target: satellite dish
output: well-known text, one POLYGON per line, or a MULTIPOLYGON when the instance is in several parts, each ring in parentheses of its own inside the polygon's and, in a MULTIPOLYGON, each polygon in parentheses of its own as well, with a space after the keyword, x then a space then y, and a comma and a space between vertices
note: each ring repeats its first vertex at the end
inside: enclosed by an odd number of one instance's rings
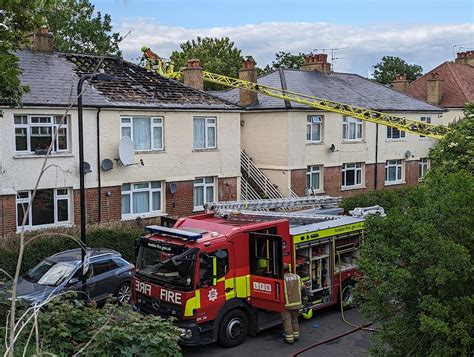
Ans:
POLYGON ((103 171, 108 171, 112 169, 113 168, 113 164, 112 160, 108 159, 104 159, 101 163, 101 167, 103 171))
POLYGON ((84 162, 83 165, 84 174, 87 174, 91 172, 91 167, 89 163, 88 162, 84 162))
POLYGON ((119 157, 122 164, 126 166, 131 165, 134 163, 134 146, 132 141, 129 136, 125 136, 120 140, 119 149, 119 157))
POLYGON ((173 194, 176 193, 177 189, 176 183, 175 182, 171 182, 169 185, 170 192, 173 194))

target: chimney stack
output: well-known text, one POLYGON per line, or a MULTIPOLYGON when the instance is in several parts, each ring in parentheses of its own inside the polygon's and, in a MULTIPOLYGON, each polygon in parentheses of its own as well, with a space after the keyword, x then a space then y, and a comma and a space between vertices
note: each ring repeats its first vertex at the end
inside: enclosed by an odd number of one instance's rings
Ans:
POLYGON ((442 88, 443 80, 439 77, 439 73, 437 72, 433 72, 432 74, 431 72, 431 77, 427 82, 427 100, 430 104, 437 105, 441 102, 442 96, 442 88))
POLYGON ((327 62, 327 54, 311 54, 307 56, 306 56, 304 60, 304 64, 301 67, 302 70, 309 71, 316 71, 322 73, 329 74, 331 71, 331 64, 327 62))
POLYGON ((474 66, 474 50, 469 50, 471 51, 461 52, 457 53, 457 58, 455 59, 455 63, 466 64, 472 66, 474 66))
POLYGON ((46 25, 42 25, 40 30, 36 32, 29 35, 30 47, 31 50, 37 52, 50 53, 54 53, 54 37, 52 33, 49 33, 49 29, 46 25))
MULTIPOLYGON (((254 60, 249 58, 243 62, 242 69, 239 70, 239 79, 254 83, 257 83, 257 71, 255 67, 255 63, 254 60)), ((249 91, 244 89, 240 89, 240 100, 239 104, 242 106, 249 106, 256 103, 258 100, 258 96, 256 92, 249 91)))
POLYGON ((183 74, 184 84, 198 90, 204 90, 203 74, 203 70, 200 64, 200 59, 189 59, 187 68, 183 70, 183 74))
POLYGON ((406 77, 406 74, 397 74, 396 73, 395 78, 392 83, 392 88, 397 91, 403 93, 407 93, 408 81, 406 77))

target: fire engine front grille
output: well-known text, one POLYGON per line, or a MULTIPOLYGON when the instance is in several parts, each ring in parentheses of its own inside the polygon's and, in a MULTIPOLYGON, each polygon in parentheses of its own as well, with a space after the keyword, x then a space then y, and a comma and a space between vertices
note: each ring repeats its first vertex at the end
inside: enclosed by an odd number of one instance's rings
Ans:
POLYGON ((143 313, 158 315, 165 318, 174 317, 181 318, 183 313, 184 308, 181 306, 175 305, 162 301, 157 298, 152 298, 139 293, 137 293, 137 306, 143 313))

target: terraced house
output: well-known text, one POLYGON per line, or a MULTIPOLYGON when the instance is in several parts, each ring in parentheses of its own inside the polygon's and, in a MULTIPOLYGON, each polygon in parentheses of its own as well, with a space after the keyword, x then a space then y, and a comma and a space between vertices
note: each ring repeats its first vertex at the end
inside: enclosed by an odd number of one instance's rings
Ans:
MULTIPOLYGON (((249 171, 242 176, 243 196, 250 185, 258 194, 288 196, 324 193, 337 196, 347 196, 365 191, 417 183, 429 169, 428 151, 438 141, 428 138, 335 113, 315 110, 296 103, 237 89, 233 89, 217 93, 221 98, 246 108, 241 117, 241 141, 244 159, 243 172, 248 162, 249 171), (279 192, 270 192, 268 181, 274 184, 279 192)), ((257 79, 256 69, 249 65, 240 71, 240 78, 275 88, 399 115, 411 119, 443 124, 443 109, 401 93, 355 74, 332 72, 325 53, 307 56, 301 69, 280 69, 257 79)))
POLYGON ((103 82, 96 78, 85 81, 83 97, 85 161, 89 164, 85 175, 87 218, 89 223, 156 217, 162 215, 179 216, 203 210, 203 202, 219 200, 234 200, 239 198, 240 156, 240 107, 209 94, 148 72, 139 66, 117 58, 107 58, 54 52, 51 33, 36 34, 32 48, 18 53, 22 73, 22 83, 31 89, 23 98, 23 108, 2 108, 3 116, 0 120, 0 236, 16 232, 22 220, 44 160, 46 149, 56 133, 52 154, 26 221, 27 229, 75 225, 79 220, 79 196, 78 115, 76 103, 76 87, 81 76, 101 70, 113 76, 111 82, 103 82), (119 157, 119 144, 124 135, 132 138, 134 155, 132 165, 124 166, 119 157), (70 103, 74 104, 61 124, 61 119, 70 103))

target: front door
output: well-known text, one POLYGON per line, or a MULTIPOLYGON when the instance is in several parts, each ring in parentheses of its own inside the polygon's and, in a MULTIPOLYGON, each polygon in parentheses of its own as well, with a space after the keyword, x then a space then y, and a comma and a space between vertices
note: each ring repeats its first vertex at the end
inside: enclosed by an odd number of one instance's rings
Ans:
POLYGON ((283 253, 283 244, 281 236, 269 233, 249 232, 249 239, 250 273, 250 283, 251 305, 257 307, 272 311, 280 312, 284 310, 284 288, 282 276, 283 261, 282 257, 283 253))

